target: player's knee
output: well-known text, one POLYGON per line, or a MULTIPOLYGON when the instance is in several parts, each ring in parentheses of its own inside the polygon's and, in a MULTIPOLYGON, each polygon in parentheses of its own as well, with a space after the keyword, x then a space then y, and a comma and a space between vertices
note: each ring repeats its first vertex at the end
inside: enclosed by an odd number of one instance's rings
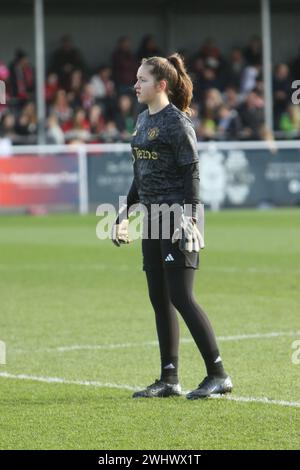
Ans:
POLYGON ((164 307, 164 301, 162 293, 160 293, 155 290, 149 290, 149 298, 153 307, 155 311, 160 309, 164 307))
POLYGON ((185 311, 185 310, 189 305, 191 300, 188 295, 185 292, 174 290, 170 293, 171 301, 172 303, 177 310, 181 313, 185 311))

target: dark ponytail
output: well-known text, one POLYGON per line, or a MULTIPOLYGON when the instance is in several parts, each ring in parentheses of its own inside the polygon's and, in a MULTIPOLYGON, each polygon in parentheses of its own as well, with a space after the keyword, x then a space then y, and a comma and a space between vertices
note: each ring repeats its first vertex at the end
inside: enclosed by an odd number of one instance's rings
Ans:
POLYGON ((191 79, 188 74, 186 70, 184 62, 182 58, 178 53, 174 53, 166 59, 173 65, 176 70, 178 75, 178 79, 174 90, 172 90, 170 100, 180 109, 188 114, 191 114, 190 104, 192 100, 193 94, 193 85, 191 79))
POLYGON ((152 66, 152 70, 149 72, 155 77, 157 81, 163 80, 167 80, 168 85, 166 91, 170 101, 180 110, 190 115, 192 114, 190 107, 193 95, 193 84, 186 70, 183 59, 177 52, 165 58, 161 57, 152 57, 142 60, 142 64, 144 65, 152 66))

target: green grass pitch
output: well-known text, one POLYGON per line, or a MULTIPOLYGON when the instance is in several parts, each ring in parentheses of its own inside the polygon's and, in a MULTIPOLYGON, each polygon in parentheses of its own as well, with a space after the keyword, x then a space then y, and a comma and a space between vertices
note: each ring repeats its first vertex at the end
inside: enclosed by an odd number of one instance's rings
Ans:
MULTIPOLYGON (((201 256, 201 267, 197 274, 195 290, 198 301, 207 312, 215 329, 226 368, 232 377, 235 387, 230 399, 225 398, 191 401, 182 398, 131 400, 133 387, 146 386, 159 376, 159 356, 153 314, 148 298, 144 274, 141 269, 140 240, 118 249, 109 242, 96 239, 97 216, 55 215, 42 217, 0 216, 0 340, 5 341, 7 350, 7 365, 0 365, 0 449, 300 449, 300 364, 292 362, 293 342, 300 339, 300 209, 282 209, 269 211, 227 211, 206 214, 206 247, 201 256)), ((181 318, 180 379, 184 390, 195 388, 205 375, 203 362, 181 318)))

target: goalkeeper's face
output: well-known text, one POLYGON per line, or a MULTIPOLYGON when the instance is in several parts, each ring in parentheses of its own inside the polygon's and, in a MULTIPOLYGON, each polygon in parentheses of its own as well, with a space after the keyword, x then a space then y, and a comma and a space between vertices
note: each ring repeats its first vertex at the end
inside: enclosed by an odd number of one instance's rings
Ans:
POLYGON ((166 85, 166 81, 162 79, 159 83, 151 73, 151 68, 153 67, 144 64, 139 67, 137 74, 137 80, 134 87, 137 95, 138 102, 148 105, 156 101, 158 97, 161 93, 165 93, 166 85))

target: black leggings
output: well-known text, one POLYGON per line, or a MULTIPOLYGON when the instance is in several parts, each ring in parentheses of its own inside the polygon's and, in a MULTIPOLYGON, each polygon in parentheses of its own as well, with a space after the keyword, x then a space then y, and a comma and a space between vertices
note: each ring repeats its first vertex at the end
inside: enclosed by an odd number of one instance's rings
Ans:
POLYGON ((153 307, 155 312, 156 324, 162 363, 162 370, 164 365, 168 364, 178 357, 179 343, 179 325, 177 317, 176 310, 180 313, 192 335, 199 350, 205 362, 208 375, 215 375, 222 374, 223 368, 214 332, 206 314, 197 303, 193 294, 193 286, 195 274, 195 270, 191 268, 174 268, 170 269, 159 269, 146 271, 149 295, 153 307))

